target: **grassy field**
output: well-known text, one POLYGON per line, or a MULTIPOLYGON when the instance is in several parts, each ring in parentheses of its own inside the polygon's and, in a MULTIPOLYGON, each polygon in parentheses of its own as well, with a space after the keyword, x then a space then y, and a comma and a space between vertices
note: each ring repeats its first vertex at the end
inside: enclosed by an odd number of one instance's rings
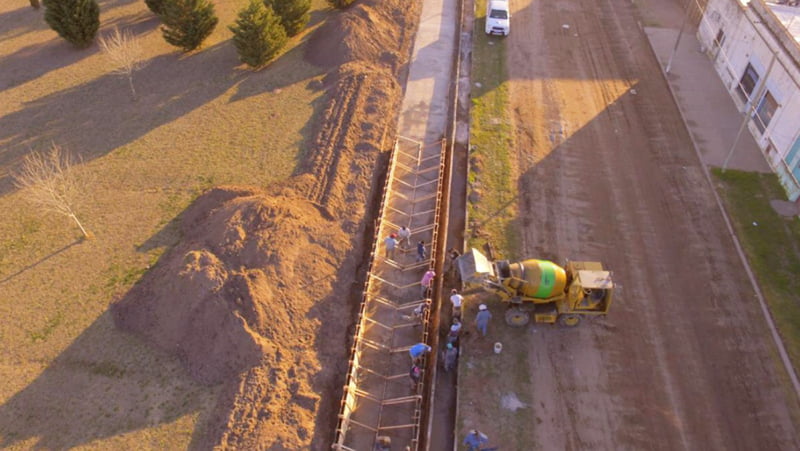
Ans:
POLYGON ((729 170, 724 173, 716 168, 713 172, 715 182, 721 193, 737 234, 760 286, 793 364, 797 369, 800 362, 800 280, 797 276, 800 272, 800 219, 782 217, 770 205, 770 200, 785 200, 786 196, 775 175, 754 173, 729 170))
MULTIPOLYGON (((516 174, 512 122, 508 106, 509 91, 504 38, 487 36, 483 31, 485 16, 485 1, 478 1, 475 8, 477 14, 473 39, 472 93, 470 143, 470 188, 468 245, 477 248, 488 242, 505 258, 518 259, 520 236, 514 221, 517 214, 516 174)), ((494 341, 510 344, 519 340, 532 329, 505 327, 502 317, 502 307, 491 303, 492 295, 477 291, 468 296, 474 311, 478 300, 489 303, 494 316, 491 333, 492 340, 466 337, 459 363, 458 411, 456 421, 456 440, 460 443, 469 429, 477 428, 490 436, 490 445, 497 445, 501 436, 503 445, 509 449, 534 449, 530 434, 518 434, 522 430, 528 430, 532 421, 531 376, 525 347, 509 345, 499 354, 494 354, 492 348, 494 341)), ((474 318, 476 311, 465 312, 467 318, 474 318)))
MULTIPOLYGON (((268 185, 290 177, 313 130, 314 118, 325 100, 319 84, 323 71, 303 61, 301 48, 307 32, 291 41, 286 53, 266 69, 254 73, 240 66, 227 27, 247 0, 215 2, 220 25, 199 51, 184 55, 163 41, 156 20, 141 1, 101 0, 101 34, 115 26, 132 31, 142 40, 148 64, 133 76, 139 98, 133 100, 125 79, 114 74, 96 45, 84 50, 73 49, 42 23, 43 10, 35 11, 26 2, 0 3, 0 62, 4 74, 0 86, 0 250, 0 342, 0 380, 0 448, 183 449, 202 436, 204 423, 215 402, 218 387, 202 387, 188 380, 177 361, 115 330, 108 313, 109 302, 125 293, 179 236, 176 218, 203 190, 218 184, 268 185), (46 149, 53 141, 83 159, 75 169, 83 188, 77 214, 95 239, 85 241, 68 219, 32 209, 24 193, 11 187, 8 174, 27 152, 46 149)), ((323 0, 313 1, 312 29, 330 12, 323 0)))
POLYGON ((485 21, 485 4, 482 0, 476 6, 476 17, 473 47, 471 126, 470 131, 470 201, 468 206, 472 238, 469 244, 478 248, 488 241, 507 258, 519 257, 516 252, 520 232, 511 226, 517 212, 513 160, 513 144, 512 121, 507 110, 508 100, 508 75, 505 64, 506 55, 504 39, 500 37, 489 37, 482 32, 485 21))

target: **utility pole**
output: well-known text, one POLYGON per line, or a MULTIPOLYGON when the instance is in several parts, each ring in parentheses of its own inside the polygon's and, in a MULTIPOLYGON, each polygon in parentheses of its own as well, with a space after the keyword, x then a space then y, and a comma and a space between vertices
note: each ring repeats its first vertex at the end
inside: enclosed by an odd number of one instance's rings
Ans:
POLYGON ((687 0, 685 7, 684 16, 674 47, 667 64, 665 68, 665 73, 669 75, 674 57, 677 52, 685 27, 688 21, 689 15, 688 13, 689 9, 689 4, 691 0, 687 0))

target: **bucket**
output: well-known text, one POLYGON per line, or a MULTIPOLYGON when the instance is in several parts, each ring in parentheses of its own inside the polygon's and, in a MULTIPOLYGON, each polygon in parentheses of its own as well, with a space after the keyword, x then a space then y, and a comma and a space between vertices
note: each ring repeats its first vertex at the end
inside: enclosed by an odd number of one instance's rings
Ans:
POLYGON ((494 345, 494 352, 495 354, 499 354, 503 351, 502 350, 503 347, 501 342, 496 342, 494 345))

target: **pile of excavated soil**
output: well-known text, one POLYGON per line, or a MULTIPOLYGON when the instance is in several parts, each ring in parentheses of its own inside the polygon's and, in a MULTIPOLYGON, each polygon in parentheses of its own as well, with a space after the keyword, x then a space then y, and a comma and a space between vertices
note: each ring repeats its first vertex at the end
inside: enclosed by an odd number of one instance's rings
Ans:
POLYGON ((304 354, 307 350, 285 346, 288 340, 312 343, 320 320, 308 316, 315 303, 330 289, 331 278, 349 247, 349 239, 340 229, 321 217, 319 210, 308 202, 291 195, 271 195, 255 190, 222 187, 211 190, 198 199, 185 214, 182 221, 183 240, 120 301, 113 305, 112 312, 119 327, 139 333, 155 344, 180 356, 191 376, 201 382, 213 384, 228 380, 268 359, 278 367, 300 363, 307 368, 317 368, 317 357, 304 354), (327 280, 313 282, 321 277, 327 280))
POLYGON ((179 357, 194 380, 225 385, 202 439, 194 442, 201 448, 263 449, 326 449, 332 440, 363 283, 358 277, 361 262, 373 243, 371 228, 381 193, 382 183, 403 91, 397 82, 410 52, 412 34, 418 19, 419 2, 367 0, 334 17, 312 37, 308 53, 314 63, 336 65, 324 81, 329 97, 312 144, 292 180, 270 190, 235 187, 218 187, 204 194, 184 213, 181 224, 183 237, 127 295, 111 306, 116 325, 179 357), (344 45, 348 51, 332 60, 320 61, 319 56, 337 54, 337 45, 344 45))
POLYGON ((229 441, 228 445, 248 447, 249 435, 240 431, 270 430, 272 442, 290 450, 309 446, 320 398, 315 379, 324 366, 336 367, 336 357, 316 351, 319 344, 334 343, 341 347, 346 343, 344 324, 350 322, 351 310, 330 297, 337 274, 351 246, 351 241, 337 224, 324 218, 317 207, 288 190, 271 195, 256 189, 221 187, 212 190, 200 197, 184 215, 181 224, 184 239, 122 299, 111 307, 115 322, 120 328, 137 333, 156 346, 179 356, 192 377, 208 384, 227 382, 229 386, 217 412, 215 427, 209 445, 218 444, 221 436, 229 441), (248 412, 230 415, 244 407, 248 412))
POLYGON ((408 59, 409 49, 417 27, 422 2, 415 0, 363 0, 353 5, 347 10, 324 24, 315 32, 306 48, 306 59, 317 65, 327 67, 340 65, 352 61, 367 61, 384 65, 397 72, 408 59))

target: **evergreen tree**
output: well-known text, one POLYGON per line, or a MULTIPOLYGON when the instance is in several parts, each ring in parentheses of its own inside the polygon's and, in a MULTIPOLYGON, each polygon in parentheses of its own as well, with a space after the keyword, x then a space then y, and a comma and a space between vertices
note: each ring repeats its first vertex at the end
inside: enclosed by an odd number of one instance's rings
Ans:
POLYGON ((340 9, 344 9, 346 8, 355 2, 355 0, 327 0, 330 5, 335 8, 340 9))
POLYGON ((146 5, 150 11, 159 16, 163 14, 164 8, 164 4, 170 0, 145 0, 146 5))
POLYGON ((63 38, 77 47, 82 48, 88 47, 94 39, 99 27, 99 7, 95 0, 43 0, 46 9, 44 17, 47 24, 63 38))
POLYGON ((235 24, 228 28, 234 33, 233 40, 241 61, 252 67, 260 67, 274 59, 287 42, 288 38, 277 14, 269 7, 264 5, 261 0, 251 0, 249 6, 240 11, 235 24))
POLYGON ((164 39, 169 43, 186 51, 195 50, 211 34, 218 23, 218 19, 214 12, 214 6, 206 0, 166 0, 162 5, 162 12, 161 17, 163 24, 161 29, 164 39))
POLYGON ((280 18, 283 26, 288 36, 295 36, 306 26, 310 19, 310 15, 309 11, 311 6, 311 0, 264 0, 265 6, 271 7, 280 18))

